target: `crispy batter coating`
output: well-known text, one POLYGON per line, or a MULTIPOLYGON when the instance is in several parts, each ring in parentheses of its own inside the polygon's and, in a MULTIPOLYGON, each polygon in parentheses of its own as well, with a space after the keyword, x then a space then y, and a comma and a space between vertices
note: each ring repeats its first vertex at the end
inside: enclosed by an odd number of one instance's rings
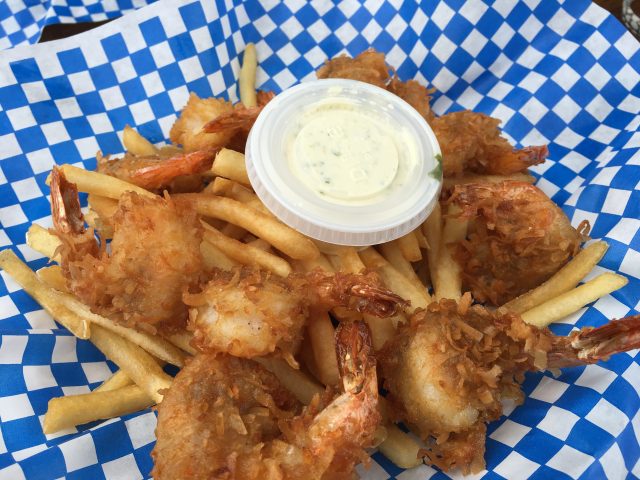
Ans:
POLYGON ((405 302, 399 297, 381 287, 375 274, 361 275, 349 275, 345 274, 327 275, 317 272, 306 275, 292 275, 285 279, 252 268, 245 268, 234 272, 217 272, 216 277, 207 284, 201 293, 184 295, 184 302, 193 307, 190 312, 189 329, 194 330, 195 345, 203 351, 216 352, 226 352, 239 357, 250 358, 274 353, 284 358, 294 366, 298 366, 293 356, 298 351, 310 307, 328 309, 339 306, 356 311, 364 311, 381 317, 393 315, 405 302))
POLYGON ((391 69, 386 65, 384 54, 371 49, 364 51, 354 58, 347 57, 346 55, 341 55, 330 60, 326 60, 323 66, 318 69, 316 73, 318 79, 335 78, 341 78, 361 81, 385 88, 391 77, 390 73, 391 69))
POLYGON ((636 348, 640 345, 640 315, 617 321, 596 329, 587 328, 565 337, 557 337, 547 329, 539 329, 524 323, 518 315, 498 311, 492 312, 479 305, 471 306, 471 297, 467 293, 459 303, 449 299, 443 299, 414 314, 409 323, 400 327, 397 336, 385 346, 379 357, 390 399, 397 408, 401 420, 407 422, 428 444, 423 453, 426 461, 445 470, 460 467, 466 474, 484 469, 484 451, 485 423, 499 418, 502 414, 502 399, 512 398, 519 402, 524 398, 519 386, 526 371, 593 363, 615 353, 636 348))
POLYGON ((337 335, 345 392, 332 400, 329 392, 322 399, 317 396, 305 410, 281 387, 274 376, 252 361, 221 354, 199 354, 180 372, 158 408, 157 442, 153 452, 155 466, 152 474, 155 479, 207 479, 211 478, 251 480, 276 479, 294 479, 307 480, 337 478, 354 478, 354 465, 369 457, 363 449, 372 445, 375 431, 380 422, 375 364, 368 333, 364 324, 356 323, 339 328, 337 335))
POLYGON ((203 268, 200 247, 202 235, 201 226, 194 212, 175 205, 170 198, 146 198, 129 191, 120 198, 117 211, 112 218, 114 230, 109 253, 103 244, 99 247, 92 230, 85 230, 75 187, 67 182, 61 171, 55 169, 52 178, 54 232, 63 243, 60 248, 62 269, 70 290, 97 313, 108 315, 126 324, 154 330, 152 326, 163 322, 166 326, 184 324, 188 311, 182 300, 182 292, 198 282, 203 268))
POLYGON ((506 138, 502 137, 499 127, 500 120, 488 116, 484 114, 470 111, 460 111, 443 115, 430 121, 432 127, 442 150, 444 176, 453 176, 471 172, 483 174, 499 174, 506 175, 524 171, 530 166, 544 162, 548 153, 547 146, 529 147, 515 151, 506 138))
POLYGON ((429 89, 414 80, 409 80, 405 82, 401 82, 396 75, 391 80, 387 87, 390 92, 395 94, 404 100, 417 110, 419 114, 429 122, 433 120, 434 116, 430 106, 431 94, 434 89, 429 89))
POLYGON ((191 93, 187 104, 183 109, 178 120, 174 124, 170 132, 170 138, 173 143, 182 145, 185 152, 204 151, 223 147, 227 145, 235 133, 233 130, 225 130, 214 133, 205 133, 202 128, 209 122, 221 115, 227 114, 233 111, 233 105, 223 99, 212 98, 200 99, 195 93, 191 93))
POLYGON ((454 246, 454 256, 462 268, 463 284, 464 289, 471 291, 476 300, 500 305, 537 286, 548 279, 576 254, 588 231, 588 223, 583 222, 576 231, 563 211, 537 187, 524 182, 506 181, 493 184, 469 184, 456 186, 449 201, 461 207, 463 217, 471 219, 468 238, 454 246))

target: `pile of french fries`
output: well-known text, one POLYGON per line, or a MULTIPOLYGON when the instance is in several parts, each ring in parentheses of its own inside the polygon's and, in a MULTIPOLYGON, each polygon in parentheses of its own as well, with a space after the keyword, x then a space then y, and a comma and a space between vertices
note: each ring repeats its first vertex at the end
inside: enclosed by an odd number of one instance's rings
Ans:
MULTIPOLYGON (((311 239, 285 225, 269 212, 251 188, 242 153, 223 148, 217 155, 209 173, 211 181, 202 193, 172 195, 173 200, 190 205, 203 218, 204 236, 201 249, 206 266, 229 269, 242 265, 258 267, 284 278, 292 272, 309 272, 315 269, 358 273, 366 269, 377 272, 386 287, 411 302, 411 306, 389 320, 363 315, 372 333, 374 348, 379 349, 393 336, 398 323, 405 322, 416 308, 425 308, 431 301, 443 298, 459 299, 462 293, 460 268, 452 257, 448 245, 466 238, 467 222, 456 217, 452 206, 443 214, 439 205, 419 228, 394 241, 361 249, 328 244, 311 239)), ((59 238, 35 223, 28 231, 26 244, 55 263, 34 272, 10 250, 0 251, 0 266, 56 320, 79 338, 91 341, 120 369, 91 393, 54 398, 49 403, 43 424, 44 433, 51 433, 98 420, 116 417, 141 410, 160 402, 172 379, 163 369, 165 363, 181 367, 195 351, 190 344, 191 334, 185 331, 166 338, 119 325, 110 319, 96 314, 68 291, 59 264, 59 238)), ((605 254, 608 245, 602 241, 596 241, 583 248, 568 264, 542 285, 500 307, 520 314, 525 321, 542 328, 569 315, 626 284, 626 278, 613 273, 604 273, 578 286, 605 254)), ((339 380, 332 319, 326 311, 311 311, 305 338, 309 348, 302 348, 303 369, 296 370, 279 358, 260 358, 255 360, 276 375, 285 387, 291 390, 301 402, 308 403, 327 386, 336 386, 339 380)), ((62 169, 68 181, 76 184, 79 191, 89 194, 89 213, 85 220, 108 238, 110 234, 107 220, 117 207, 117 200, 128 190, 150 198, 156 194, 116 178, 64 164, 62 169)), ((421 463, 419 457, 420 443, 387 420, 386 437, 378 449, 399 467, 409 468, 421 463)), ((240 76, 240 100, 247 106, 255 105, 255 82, 256 58, 253 46, 248 46, 240 76)), ((133 155, 154 155, 160 150, 130 128, 126 128, 123 137, 124 147, 133 155)), ((452 183, 501 181, 508 177, 474 175, 446 181, 452 183)), ((336 308, 330 314, 339 320, 359 318, 357 314, 336 308)), ((389 418, 386 403, 381 399, 382 417, 389 418)), ((530 181, 530 177, 518 173, 514 179, 530 181)))

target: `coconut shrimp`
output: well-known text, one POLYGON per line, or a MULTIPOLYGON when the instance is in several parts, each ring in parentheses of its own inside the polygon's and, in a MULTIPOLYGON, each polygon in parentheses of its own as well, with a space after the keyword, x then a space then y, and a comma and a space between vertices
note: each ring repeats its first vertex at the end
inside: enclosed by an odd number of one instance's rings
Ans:
POLYGON ((123 157, 114 159, 99 157, 97 171, 123 180, 149 190, 158 191, 169 186, 179 177, 200 174, 210 169, 217 150, 209 150, 207 151, 197 151, 189 153, 179 153, 168 158, 164 158, 160 155, 144 156, 138 156, 127 153, 123 157))
POLYGON ((443 167, 444 176, 453 176, 471 172, 483 174, 496 174, 507 175, 524 171, 531 166, 544 162, 548 154, 547 146, 537 146, 516 150, 511 145, 506 138, 502 137, 499 127, 500 120, 488 116, 484 114, 470 111, 458 111, 441 116, 429 121, 442 149, 443 167))
POLYGON ((292 366, 298 367, 293 356, 299 346, 310 307, 330 309, 337 306, 382 317, 392 316, 406 303, 398 296, 380 287, 375 274, 361 275, 350 275, 344 274, 326 275, 316 271, 307 275, 290 275, 286 280, 255 269, 244 269, 233 272, 218 272, 216 277, 206 285, 201 293, 184 295, 184 302, 191 307, 188 328, 194 332, 194 343, 200 350, 208 352, 225 352, 239 357, 250 358, 274 353, 286 359, 292 366))
POLYGON ((548 329, 538 329, 523 322, 519 316, 511 313, 491 312, 479 305, 470 306, 471 298, 467 293, 460 303, 447 299, 429 305, 427 309, 416 313, 385 348, 379 358, 390 398, 400 411, 400 419, 408 423, 427 443, 424 460, 445 470, 460 467, 465 473, 483 470, 486 423, 502 416, 502 399, 511 398, 521 402, 524 397, 519 385, 523 381, 525 372, 592 363, 608 358, 612 354, 640 347, 640 316, 629 317, 595 329, 587 328, 572 333, 567 337, 554 336, 548 329))
POLYGON ((152 474, 156 480, 169 479, 289 479, 354 478, 354 465, 369 458, 364 449, 373 445, 375 432, 380 423, 375 362, 366 325, 359 322, 339 326, 336 336, 344 393, 332 399, 328 392, 323 398, 315 397, 310 406, 304 409, 271 373, 252 361, 223 354, 199 354, 180 372, 158 408, 157 442, 152 454, 155 464, 152 474))
POLYGON ((582 242, 586 240, 589 228, 588 222, 582 222, 576 231, 563 211, 537 187, 524 182, 506 181, 493 184, 469 184, 456 186, 448 202, 460 206, 462 217, 471 220, 467 239, 454 245, 454 256, 461 266, 464 289, 471 291, 476 300, 500 305, 546 281, 577 252, 582 242))
POLYGON ((146 198, 129 191, 121 197, 112 219, 114 230, 109 253, 103 243, 97 241, 93 230, 85 228, 75 185, 68 182, 61 170, 54 168, 51 183, 52 213, 55 233, 63 243, 60 249, 62 270, 70 290, 97 313, 107 315, 125 324, 151 329, 159 323, 184 325, 188 312, 182 300, 183 291, 199 282, 202 266, 200 244, 202 236, 201 226, 194 212, 178 207, 168 197, 146 198))

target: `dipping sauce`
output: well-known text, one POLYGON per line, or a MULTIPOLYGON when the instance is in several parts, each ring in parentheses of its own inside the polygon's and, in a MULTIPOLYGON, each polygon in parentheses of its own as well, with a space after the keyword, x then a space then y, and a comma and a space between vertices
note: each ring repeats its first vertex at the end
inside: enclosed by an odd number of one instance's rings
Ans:
POLYGON ((356 81, 343 79, 324 79, 299 84, 280 93, 264 107, 249 134, 245 155, 247 172, 253 188, 266 207, 284 223, 312 238, 334 244, 359 246, 377 244, 395 239, 418 227, 437 203, 442 181, 439 160, 441 151, 431 128, 415 109, 399 97, 379 87, 356 81))
POLYGON ((324 199, 335 203, 364 205, 377 202, 404 185, 408 176, 414 172, 418 165, 418 148, 416 140, 401 125, 395 124, 383 111, 377 112, 363 109, 356 101, 343 97, 333 96, 308 105, 293 119, 291 128, 285 135, 285 149, 287 162, 294 176, 310 190, 324 199))

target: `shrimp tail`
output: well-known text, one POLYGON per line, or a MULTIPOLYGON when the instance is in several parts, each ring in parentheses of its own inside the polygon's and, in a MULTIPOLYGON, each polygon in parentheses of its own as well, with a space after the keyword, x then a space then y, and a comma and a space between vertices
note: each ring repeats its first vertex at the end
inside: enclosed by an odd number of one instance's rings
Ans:
POLYGON ((252 127, 263 107, 262 105, 253 107, 245 107, 241 105, 235 107, 232 111, 224 113, 218 116, 204 125, 202 131, 206 133, 218 133, 228 131, 234 131, 242 129, 248 130, 252 127))
POLYGON ((603 326, 596 328, 587 328, 574 332, 567 337, 555 337, 552 349, 548 354, 548 367, 553 368, 568 367, 595 363, 601 360, 606 360, 613 354, 640 348, 640 315, 635 315, 618 320, 614 320, 603 326))
POLYGON ((310 284, 318 297, 318 302, 330 308, 341 306, 357 312, 370 314, 383 318, 395 315, 399 310, 407 307, 409 302, 390 291, 380 286, 377 276, 371 273, 365 275, 337 273, 329 276, 319 272, 313 272, 308 278, 310 284))
POLYGON ((546 159, 549 153, 548 148, 545 144, 541 146, 534 146, 526 147, 522 149, 504 153, 495 157, 492 162, 485 165, 485 173, 492 174, 498 174, 507 175, 524 171, 531 166, 543 163, 546 159))
POLYGON ((51 193, 52 213, 53 223, 56 231, 61 234, 74 234, 78 235, 85 233, 84 218, 81 209, 77 186, 67 180, 62 170, 58 167, 54 167, 51 173, 51 193))
POLYGON ((336 352, 338 359, 338 363, 340 374, 345 392, 357 395, 362 391, 371 372, 375 372, 376 363, 373 351, 371 336, 368 326, 363 322, 358 321, 354 322, 344 322, 339 325, 336 331, 336 352))
POLYGON ((164 161, 140 168, 135 171, 131 174, 131 181, 137 185, 147 189, 156 189, 169 183, 178 176, 201 173, 211 167, 214 158, 219 148, 209 150, 199 151, 177 155, 164 161))

